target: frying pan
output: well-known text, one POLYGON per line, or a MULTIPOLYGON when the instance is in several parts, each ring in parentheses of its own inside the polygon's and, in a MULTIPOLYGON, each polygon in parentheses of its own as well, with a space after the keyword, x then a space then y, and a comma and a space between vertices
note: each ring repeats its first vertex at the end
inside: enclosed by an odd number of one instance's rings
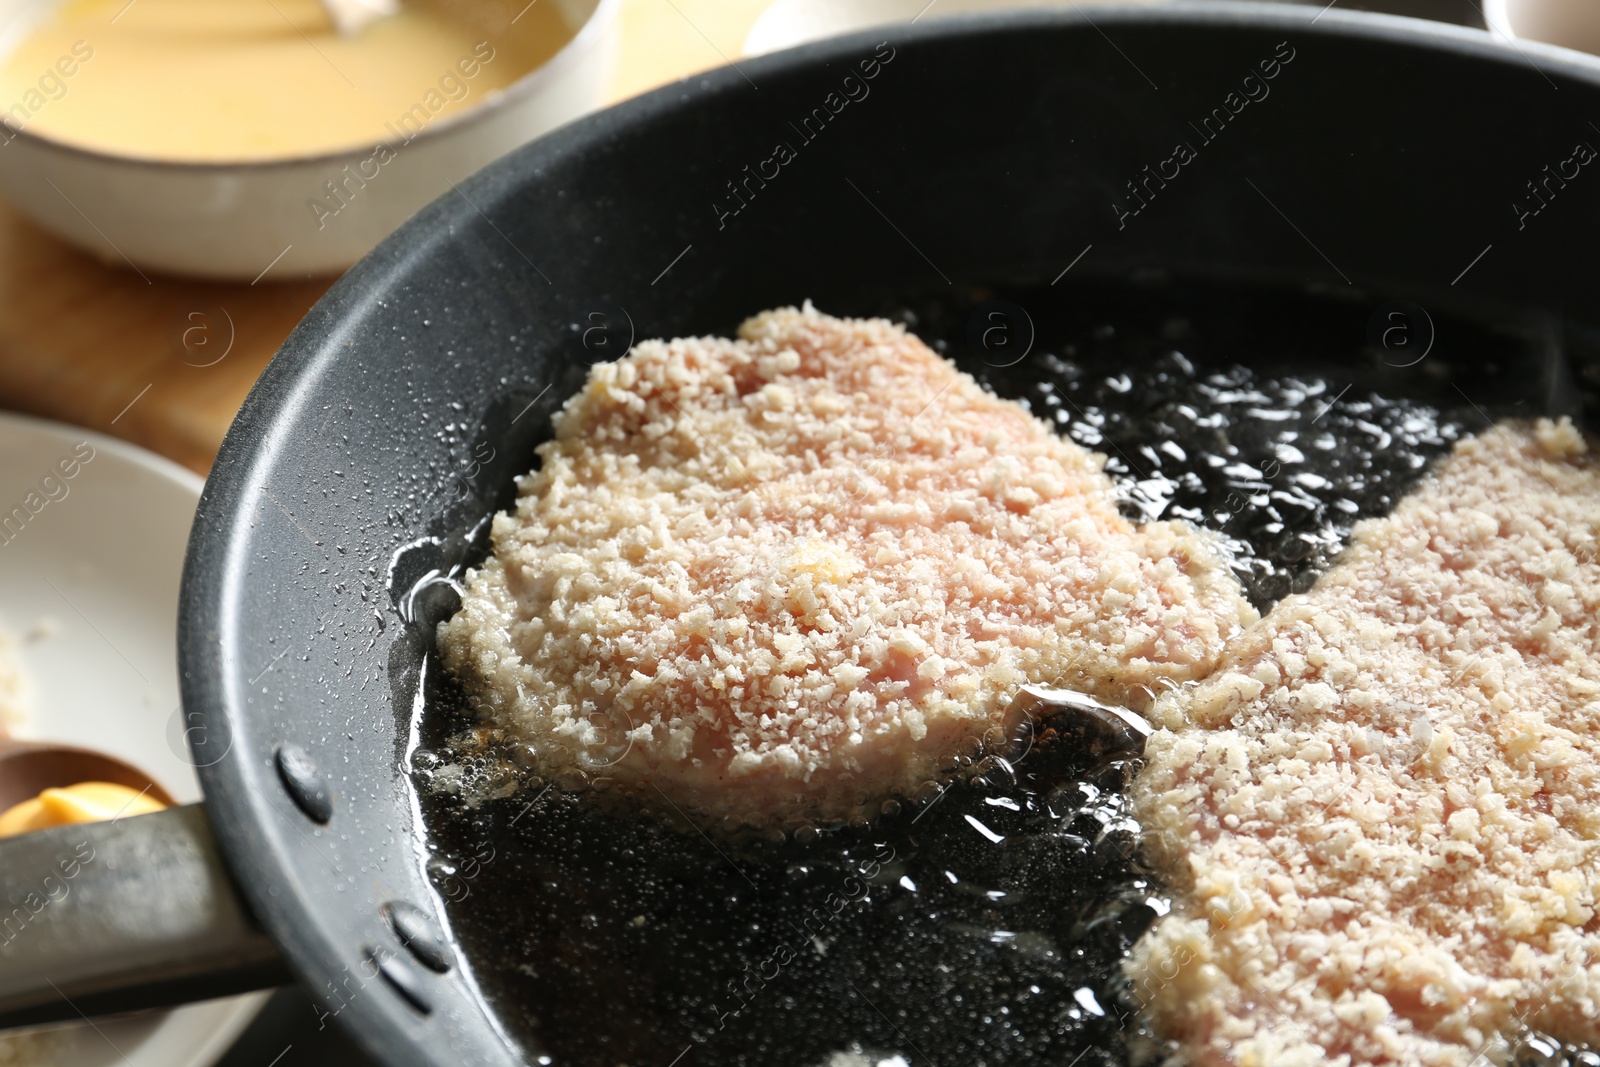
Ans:
POLYGON ((1571 163, 1577 143, 1600 144, 1600 68, 1583 57, 1533 45, 1505 48, 1479 32, 1335 9, 1202 4, 1025 13, 921 24, 841 39, 695 76, 571 126, 501 160, 419 214, 339 281, 296 330, 248 397, 217 458, 195 521, 183 589, 180 652, 184 705, 207 800, 198 808, 21 838, 0 847, 0 886, 11 914, 78 842, 91 841, 97 856, 0 948, 0 1007, 7 1022, 147 1004, 159 997, 217 995, 292 973, 378 1061, 398 1066, 523 1063, 450 947, 405 766, 414 735, 420 652, 443 604, 428 579, 464 564, 483 519, 508 502, 554 412, 597 359, 615 357, 634 338, 728 332, 749 312, 808 299, 837 314, 866 310, 888 293, 959 283, 1175 275, 1292 280, 1374 302, 1386 297, 1557 322, 1562 335, 1591 336, 1600 318, 1592 258, 1600 247, 1600 169, 1571 163), (1196 129, 1276 55, 1278 75, 1212 140, 1196 129), (1174 144, 1201 146, 1173 175, 1174 144))

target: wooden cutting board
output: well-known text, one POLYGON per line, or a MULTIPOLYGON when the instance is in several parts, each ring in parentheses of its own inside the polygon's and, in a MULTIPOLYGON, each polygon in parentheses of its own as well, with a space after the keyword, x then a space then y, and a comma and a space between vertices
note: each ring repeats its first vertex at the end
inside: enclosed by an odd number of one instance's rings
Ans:
MULTIPOLYGON (((288 333, 332 283, 333 278, 263 281, 257 285, 205 283, 151 275, 149 279, 70 247, 30 225, 0 201, 0 406, 104 431, 152 449, 204 474, 245 395, 288 333)), ((743 37, 767 0, 623 0, 619 61, 610 96, 614 101, 738 57, 743 37)))

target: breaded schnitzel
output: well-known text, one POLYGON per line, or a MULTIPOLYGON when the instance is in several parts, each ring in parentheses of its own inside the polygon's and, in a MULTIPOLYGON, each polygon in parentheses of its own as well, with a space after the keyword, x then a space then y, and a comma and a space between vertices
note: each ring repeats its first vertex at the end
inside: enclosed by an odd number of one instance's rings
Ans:
POLYGON ((444 658, 495 722, 535 750, 535 766, 551 775, 574 768, 711 816, 754 822, 793 816, 836 818, 914 791, 998 724, 1020 685, 1047 682, 1139 708, 1159 689, 1209 674, 1227 638, 1256 618, 1210 538, 1179 522, 1136 527, 1119 513, 1100 457, 1061 437, 1015 402, 998 399, 902 329, 885 321, 833 319, 808 307, 769 312, 744 323, 738 340, 707 338, 644 342, 616 363, 596 365, 584 390, 565 405, 538 469, 520 482, 517 509, 494 520, 494 556, 470 576, 460 613, 439 629, 444 658))
POLYGON ((1288 598, 1230 644, 1218 673, 1194 689, 1161 698, 1134 798, 1152 856, 1177 892, 1174 908, 1137 948, 1126 969, 1160 1033, 1183 1044, 1190 1064, 1278 1067, 1502 1064, 1522 1023, 1572 1042, 1600 1043, 1600 710, 1600 464, 1570 423, 1503 426, 1465 442, 1387 517, 1358 524, 1350 548, 1308 594, 1288 598))

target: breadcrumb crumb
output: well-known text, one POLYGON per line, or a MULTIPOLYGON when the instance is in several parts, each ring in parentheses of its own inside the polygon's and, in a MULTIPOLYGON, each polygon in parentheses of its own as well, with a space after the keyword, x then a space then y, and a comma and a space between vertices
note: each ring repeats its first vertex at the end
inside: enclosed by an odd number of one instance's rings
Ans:
POLYGON ((1025 683, 1057 684, 1141 708, 1161 689, 1209 674, 1226 639, 1257 617, 1208 536, 1177 522, 1135 527, 1118 512, 1101 458, 1062 438, 1016 403, 996 398, 904 330, 885 321, 834 319, 807 306, 764 313, 744 323, 738 340, 707 338, 643 342, 619 362, 595 366, 583 391, 567 403, 512 513, 494 520, 494 556, 470 576, 460 612, 439 629, 444 658, 495 721, 534 749, 536 767, 603 777, 715 817, 756 823, 789 817, 844 817, 885 796, 912 794, 1000 721, 1011 695, 1025 683))

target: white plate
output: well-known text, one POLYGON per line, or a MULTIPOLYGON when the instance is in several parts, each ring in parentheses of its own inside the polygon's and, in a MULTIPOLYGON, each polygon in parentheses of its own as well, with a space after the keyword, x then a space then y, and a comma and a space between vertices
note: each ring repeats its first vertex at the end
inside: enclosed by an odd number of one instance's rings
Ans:
MULTIPOLYGON (((15 734, 90 746, 128 760, 154 777, 181 803, 200 800, 199 783, 182 742, 176 661, 176 624, 181 572, 191 522, 203 482, 196 475, 158 456, 116 440, 70 426, 0 412, 0 623, 17 641, 19 656, 32 683, 30 720, 15 734), (74 450, 93 456, 66 479, 57 464, 75 459, 74 450)), ((49 1038, 50 1067, 211 1067, 261 1009, 266 993, 195 1004, 165 1013, 60 1028, 49 1038)))

